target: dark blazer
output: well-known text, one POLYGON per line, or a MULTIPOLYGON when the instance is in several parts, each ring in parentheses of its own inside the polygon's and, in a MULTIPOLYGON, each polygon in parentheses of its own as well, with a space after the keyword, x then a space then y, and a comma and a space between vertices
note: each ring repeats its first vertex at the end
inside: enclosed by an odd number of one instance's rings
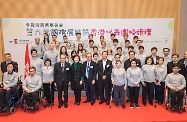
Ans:
MULTIPOLYGON (((88 76, 90 80, 95 80, 97 72, 97 64, 93 61, 91 59, 89 71, 89 76, 88 76)), ((87 66, 87 62, 86 60, 83 64, 83 69, 84 79, 86 76, 86 70, 87 66)))
MULTIPOLYGON (((185 78, 185 65, 182 63, 178 61, 177 64, 179 67, 180 68, 179 73, 183 75, 185 78)), ((172 69, 174 65, 173 61, 169 62, 168 61, 167 68, 167 74, 174 72, 172 70, 172 69)))
POLYGON ((77 69, 75 71, 74 66, 74 62, 71 67, 71 72, 72 70, 71 75, 72 73, 71 82, 71 87, 73 90, 76 89, 82 89, 83 88, 83 84, 81 85, 80 86, 81 77, 83 77, 84 76, 83 71, 83 67, 82 63, 78 63, 77 69), (75 80, 76 78, 76 82, 75 80))
POLYGON ((113 65, 112 67, 112 61, 111 61, 107 59, 105 67, 105 69, 103 72, 103 65, 102 60, 99 60, 97 64, 98 72, 99 80, 101 81, 102 80, 102 76, 106 76, 105 82, 106 81, 107 82, 111 82, 111 77, 112 69, 113 65))
MULTIPOLYGON (((131 68, 130 59, 130 58, 126 60, 124 64, 124 69, 127 70, 130 66, 131 68)), ((141 61, 140 60, 135 58, 134 60, 137 62, 137 67, 141 68, 141 61)))
POLYGON ((64 72, 62 72, 61 62, 59 62, 55 64, 54 67, 54 83, 55 83, 60 86, 62 86, 62 82, 66 82, 64 83, 67 84, 71 81, 71 70, 70 63, 65 62, 65 65, 64 72))
MULTIPOLYGON (((154 63, 155 65, 159 64, 158 63, 159 56, 156 55, 156 64, 155 63, 154 61, 154 63)), ((152 55, 151 55, 147 57, 152 57, 152 55)), ((145 63, 146 65, 146 62, 145 63)))
MULTIPOLYGON (((6 61, 2 62, 1 63, 1 70, 3 73, 7 72, 6 61)), ((11 62, 13 65, 14 69, 13 70, 14 72, 18 72, 18 66, 17 62, 11 61, 11 62)))

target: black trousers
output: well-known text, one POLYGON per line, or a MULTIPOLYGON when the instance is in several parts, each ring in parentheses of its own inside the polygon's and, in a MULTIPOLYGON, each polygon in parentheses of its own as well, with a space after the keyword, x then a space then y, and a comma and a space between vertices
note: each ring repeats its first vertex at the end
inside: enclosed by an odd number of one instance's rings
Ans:
POLYGON ((129 87, 130 97, 130 101, 132 105, 133 103, 138 104, 139 92, 140 87, 133 87, 129 86, 128 89, 129 87))
POLYGON ((51 104, 51 101, 53 104, 54 100, 54 83, 51 84, 51 93, 50 90, 50 83, 43 83, 44 93, 45 98, 46 97, 47 102, 51 104))
POLYGON ((80 103, 81 99, 81 89, 74 89, 75 101, 76 103, 80 103))
POLYGON ((99 98, 100 94, 99 84, 99 80, 95 80, 95 96, 94 94, 95 98, 95 99, 99 98))
POLYGON ((125 104, 124 100, 125 94, 124 85, 120 86, 118 86, 114 85, 113 92, 114 90, 114 98, 115 104, 118 104, 120 102, 123 106, 125 104))
POLYGON ((38 98, 39 92, 40 91, 36 91, 32 93, 30 93, 24 92, 23 95, 23 97, 29 107, 30 106, 35 107, 37 98, 38 98))
POLYGON ((4 89, 1 91, 0 92, 0 106, 4 107, 7 106, 10 99, 10 95, 13 94, 15 95, 16 89, 18 87, 15 86, 11 88, 8 90, 8 91, 4 89))
POLYGON ((105 100, 106 97, 106 101, 110 101, 111 89, 112 88, 111 85, 112 87, 111 81, 105 81, 101 80, 99 81, 100 89, 100 100, 105 100), (104 91, 105 93, 105 98, 104 95, 104 91))
POLYGON ((85 78, 86 94, 87 100, 91 101, 95 101, 94 92, 95 94, 95 84, 92 84, 92 80, 88 78, 85 78))
POLYGON ((64 104, 67 104, 68 102, 68 84, 64 82, 62 82, 62 86, 57 85, 58 96, 58 100, 59 104, 63 102, 62 97, 62 91, 64 91, 64 104))
POLYGON ((154 85, 155 91, 155 99, 159 102, 163 102, 164 98, 164 92, 165 82, 160 82, 160 85, 154 85))
POLYGON ((171 98, 171 106, 174 106, 178 103, 178 106, 182 106, 183 104, 183 100, 184 94, 183 90, 181 90, 177 91, 177 92, 171 89, 169 89, 169 93, 171 98), (177 103, 176 102, 177 100, 177 103))
POLYGON ((142 84, 142 102, 145 103, 146 103, 147 99, 147 95, 148 95, 148 99, 149 103, 153 103, 153 99, 154 89, 154 83, 152 82, 153 83, 145 82, 146 84, 146 86, 143 86, 142 84))

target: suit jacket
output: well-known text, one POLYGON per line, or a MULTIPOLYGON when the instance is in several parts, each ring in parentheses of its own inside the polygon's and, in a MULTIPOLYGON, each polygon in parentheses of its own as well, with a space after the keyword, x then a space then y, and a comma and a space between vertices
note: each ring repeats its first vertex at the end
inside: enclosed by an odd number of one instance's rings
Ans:
MULTIPOLYGON (((90 65, 88 76, 90 80, 95 80, 97 72, 97 66, 95 62, 91 60, 90 65)), ((83 69, 84 79, 86 76, 86 70, 87 66, 87 62, 86 60, 83 64, 83 69)))
MULTIPOLYGON (((3 73, 7 72, 7 69, 6 64, 7 66, 6 61, 2 62, 1 63, 1 70, 3 73)), ((14 72, 18 72, 18 66, 17 62, 11 61, 11 62, 13 65, 14 69, 13 70, 14 72)))
POLYGON ((62 82, 66 82, 64 83, 67 84, 68 86, 68 84, 71 80, 71 68, 69 63, 65 62, 64 72, 62 72, 62 69, 61 62, 59 62, 55 64, 54 67, 54 83, 55 83, 60 86, 62 86, 62 82))
MULTIPOLYGON (((158 63, 159 55, 158 57, 156 54, 156 64, 154 63, 156 66, 158 63)), ((147 57, 152 57, 152 55, 151 55, 147 57)), ((146 65, 146 62, 145 63, 146 65)))
POLYGON ((112 69, 113 65, 112 67, 112 61, 111 61, 107 59, 105 67, 105 69, 103 72, 103 64, 102 60, 99 60, 97 64, 98 72, 99 80, 102 81, 102 76, 106 76, 106 79, 103 81, 110 82, 111 82, 111 77, 112 69))
POLYGON ((184 64, 184 74, 185 79, 187 80, 187 65, 185 68, 185 63, 184 63, 185 59, 185 58, 181 59, 178 61, 182 64, 184 64))
POLYGON ((72 73, 71 82, 71 87, 73 90, 78 89, 82 89, 83 88, 83 84, 81 85, 80 86, 81 77, 85 76, 84 75, 83 72, 83 68, 82 63, 78 63, 76 71, 74 68, 74 62, 71 67, 71 72, 72 70, 71 75, 72 73))
MULTIPOLYGON (((185 78, 185 65, 182 63, 178 61, 177 64, 178 65, 180 70, 179 69, 179 73, 183 75, 185 78)), ((167 74, 174 72, 172 70, 172 69, 174 65, 173 61, 169 62, 168 61, 167 68, 167 74)))
MULTIPOLYGON (((126 60, 124 64, 124 69, 127 70, 130 66, 131 68, 130 59, 130 58, 126 60)), ((141 61, 140 60, 135 58, 134 60, 137 62, 137 67, 141 68, 141 61)))

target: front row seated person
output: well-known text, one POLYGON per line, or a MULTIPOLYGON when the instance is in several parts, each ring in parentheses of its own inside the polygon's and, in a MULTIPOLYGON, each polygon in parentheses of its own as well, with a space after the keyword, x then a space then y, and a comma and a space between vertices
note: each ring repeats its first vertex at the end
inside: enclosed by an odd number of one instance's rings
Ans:
POLYGON ((31 67, 30 66, 29 71, 30 76, 27 76, 25 80, 23 82, 23 87, 22 85, 24 92, 23 97, 26 102, 28 106, 28 110, 29 109, 33 110, 36 109, 36 101, 38 97, 39 93, 40 88, 41 90, 42 84, 42 80, 40 76, 38 75, 36 75, 36 69, 35 67, 31 67))
POLYGON ((6 111, 8 108, 8 104, 10 97, 11 94, 15 94, 17 84, 18 80, 18 75, 17 73, 13 71, 14 67, 12 63, 8 63, 7 66, 7 73, 6 71, 3 75, 3 88, 0 92, 0 111, 6 111))
POLYGON ((180 109, 178 110, 182 109, 183 103, 184 92, 183 89, 184 89, 186 85, 186 81, 183 75, 182 75, 178 73, 179 71, 179 67, 177 64, 173 66, 172 70, 173 72, 167 75, 165 83, 166 83, 166 86, 170 89, 168 89, 170 97, 171 97, 171 108, 172 110, 176 109, 177 106, 177 109, 180 109), (177 97, 177 101, 176 99, 177 97))

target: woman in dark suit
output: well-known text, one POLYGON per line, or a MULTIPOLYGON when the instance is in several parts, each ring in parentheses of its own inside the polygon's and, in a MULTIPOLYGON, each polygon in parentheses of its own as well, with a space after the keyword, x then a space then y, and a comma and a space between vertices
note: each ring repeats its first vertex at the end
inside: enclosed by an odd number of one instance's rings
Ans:
POLYGON ((83 67, 81 63, 79 63, 80 59, 80 58, 77 54, 73 59, 74 62, 71 67, 72 73, 72 75, 71 86, 74 91, 75 98, 75 102, 74 104, 79 106, 80 105, 81 97, 81 89, 83 88, 83 84, 82 86, 84 80, 83 67))

